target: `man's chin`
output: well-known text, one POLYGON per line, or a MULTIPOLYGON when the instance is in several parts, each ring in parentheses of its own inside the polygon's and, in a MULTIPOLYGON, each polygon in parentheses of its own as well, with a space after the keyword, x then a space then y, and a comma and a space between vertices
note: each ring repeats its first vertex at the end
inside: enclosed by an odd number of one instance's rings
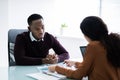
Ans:
POLYGON ((43 39, 43 36, 41 36, 37 39, 43 39))
POLYGON ((37 38, 42 39, 44 38, 44 33, 43 35, 39 35, 39 37, 37 38))
POLYGON ((39 37, 38 40, 42 39, 44 37, 39 37))

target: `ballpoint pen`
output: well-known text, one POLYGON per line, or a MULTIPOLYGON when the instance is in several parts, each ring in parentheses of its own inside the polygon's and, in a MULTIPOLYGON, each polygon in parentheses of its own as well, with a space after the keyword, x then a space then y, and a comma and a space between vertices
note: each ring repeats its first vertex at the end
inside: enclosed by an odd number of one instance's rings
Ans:
POLYGON ((58 78, 61 78, 53 74, 43 71, 42 70, 43 73, 48 75, 51 76, 58 78))

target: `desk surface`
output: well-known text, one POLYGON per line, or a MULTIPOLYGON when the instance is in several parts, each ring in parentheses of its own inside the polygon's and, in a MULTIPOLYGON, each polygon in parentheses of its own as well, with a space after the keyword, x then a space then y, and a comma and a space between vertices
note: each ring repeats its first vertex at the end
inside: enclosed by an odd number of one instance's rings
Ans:
MULTIPOLYGON (((46 79, 49 78, 49 75, 44 74, 43 76, 43 73, 40 72, 40 68, 38 71, 38 67, 42 67, 40 66, 13 66, 8 68, 6 67, 7 68, 0 67, 0 80, 35 80, 37 79, 27 76, 27 74, 36 73, 40 73, 38 74, 44 77, 45 77, 47 78, 41 80, 52 80, 50 79, 46 79)), ((67 80, 72 80, 70 79, 64 79, 67 80)), ((58 80, 60 80, 59 78, 58 80)))
MULTIPOLYGON (((37 80, 31 77, 27 76, 27 74, 35 73, 39 73, 41 70, 37 68, 44 67, 46 66, 44 65, 40 66, 16 66, 6 67, 6 68, 4 67, 0 67, 0 80, 37 80)), ((48 78, 47 76, 44 80, 52 80, 50 79, 46 79, 49 78, 49 74, 48 76, 47 74, 48 78)), ((43 76, 43 73, 41 73, 39 74, 43 76)), ((70 79, 63 79, 66 80, 72 80, 70 79)), ((57 79, 60 80, 64 80, 62 79, 57 79)), ((83 80, 88 80, 86 79, 85 79, 83 80)))
POLYGON ((11 66, 13 67, 9 67, 8 72, 9 72, 8 75, 9 80, 36 80, 32 78, 27 76, 26 74, 34 73, 39 72, 37 69, 38 66, 11 66))
MULTIPOLYGON (((9 77, 8 78, 9 78, 9 80, 36 80, 35 78, 32 78, 33 77, 27 76, 28 74, 34 74, 35 73, 36 75, 42 78, 39 78, 40 80, 51 80, 52 79, 52 80, 60 80, 60 78, 57 78, 53 76, 49 76, 49 75, 45 74, 42 73, 42 70, 37 68, 43 67, 42 66, 14 66, 14 67, 11 67, 9 68, 9 72, 8 75, 9 77), (37 73, 39 73, 38 75, 37 73)), ((67 79, 67 78, 65 78, 66 80, 71 80, 71 79, 67 79)), ((43 66, 44 67, 44 66, 43 66)), ((38 77, 37 77, 38 78, 38 77)))

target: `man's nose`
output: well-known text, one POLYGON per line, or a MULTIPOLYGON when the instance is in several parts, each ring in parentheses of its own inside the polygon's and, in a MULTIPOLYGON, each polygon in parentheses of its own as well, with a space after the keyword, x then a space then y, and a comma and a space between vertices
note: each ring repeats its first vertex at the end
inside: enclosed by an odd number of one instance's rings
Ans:
POLYGON ((40 29, 39 32, 42 33, 43 31, 43 29, 40 29))

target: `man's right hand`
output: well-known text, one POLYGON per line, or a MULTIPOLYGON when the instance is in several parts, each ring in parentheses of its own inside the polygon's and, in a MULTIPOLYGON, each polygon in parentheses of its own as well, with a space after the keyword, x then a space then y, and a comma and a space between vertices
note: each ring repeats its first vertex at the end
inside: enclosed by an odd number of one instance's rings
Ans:
POLYGON ((43 58, 42 61, 43 64, 50 64, 49 59, 50 58, 43 58))
POLYGON ((58 56, 55 54, 51 55, 47 55, 47 57, 42 59, 42 63, 45 64, 54 64, 58 62, 58 56))

